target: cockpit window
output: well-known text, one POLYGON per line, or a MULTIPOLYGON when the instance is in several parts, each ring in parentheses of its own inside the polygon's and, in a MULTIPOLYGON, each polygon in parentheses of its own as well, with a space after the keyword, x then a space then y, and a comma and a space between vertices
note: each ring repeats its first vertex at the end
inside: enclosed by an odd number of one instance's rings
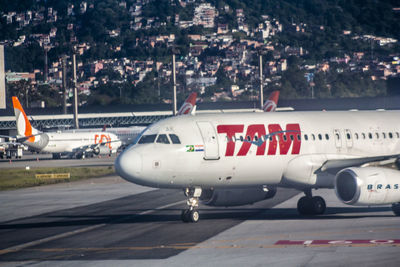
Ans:
POLYGON ((173 144, 181 144, 180 140, 178 136, 174 134, 169 134, 169 136, 173 144))
POLYGON ((156 142, 156 143, 169 144, 170 144, 170 142, 166 134, 160 134, 157 139, 156 142))
POLYGON ((139 141, 138 144, 141 144, 154 143, 154 141, 156 137, 156 135, 154 134, 150 135, 143 135, 139 141))

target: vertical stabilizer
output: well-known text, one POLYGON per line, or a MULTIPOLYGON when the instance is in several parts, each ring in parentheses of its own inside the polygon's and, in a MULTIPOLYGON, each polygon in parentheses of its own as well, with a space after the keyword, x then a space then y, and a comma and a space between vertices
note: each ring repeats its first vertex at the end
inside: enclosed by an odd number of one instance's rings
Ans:
POLYGON ((17 97, 13 96, 12 99, 16 121, 17 131, 19 136, 28 137, 27 140, 29 142, 35 142, 35 136, 32 135, 39 133, 38 132, 35 128, 34 129, 31 125, 17 97))
POLYGON ((263 111, 266 112, 274 112, 276 110, 278 101, 279 99, 279 91, 273 91, 267 100, 264 104, 263 107, 263 111))
POLYGON ((179 110, 177 114, 177 115, 181 115, 190 114, 194 115, 195 108, 196 104, 197 94, 198 93, 195 92, 191 93, 179 110))

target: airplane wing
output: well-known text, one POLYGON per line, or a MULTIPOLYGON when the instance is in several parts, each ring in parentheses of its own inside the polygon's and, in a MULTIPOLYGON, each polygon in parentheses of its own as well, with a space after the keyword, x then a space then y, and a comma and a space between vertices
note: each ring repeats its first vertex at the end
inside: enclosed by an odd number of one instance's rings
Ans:
POLYGON ((94 152, 96 153, 99 149, 102 146, 115 142, 121 142, 119 139, 118 140, 108 141, 101 142, 94 144, 84 146, 78 147, 80 148, 76 148, 72 151, 76 154, 78 154, 84 152, 94 152))
POLYGON ((372 157, 368 157, 349 159, 336 159, 328 160, 323 164, 319 170, 320 171, 324 172, 325 171, 336 174, 339 170, 350 167, 359 166, 363 165, 364 164, 375 162, 379 162, 388 160, 392 159, 396 159, 400 157, 400 154, 396 154, 394 155, 382 156, 372 157))

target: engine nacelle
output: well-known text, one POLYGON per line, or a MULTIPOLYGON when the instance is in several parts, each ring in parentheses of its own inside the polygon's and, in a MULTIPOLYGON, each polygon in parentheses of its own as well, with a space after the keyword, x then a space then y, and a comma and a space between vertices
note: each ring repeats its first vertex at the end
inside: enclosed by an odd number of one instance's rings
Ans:
POLYGON ((111 151, 109 147, 101 145, 93 149, 93 153, 96 155, 99 155, 110 154, 111 151))
POLYGON ((211 206, 238 206, 252 204, 266 199, 273 198, 276 193, 276 188, 270 188, 269 187, 267 191, 260 187, 261 188, 255 188, 233 189, 213 189, 203 190, 202 194, 200 198, 203 204, 211 206))
POLYGON ((347 205, 376 205, 397 203, 400 202, 400 171, 379 167, 365 167, 363 168, 357 167, 342 169, 335 177, 335 191, 338 198, 347 205))

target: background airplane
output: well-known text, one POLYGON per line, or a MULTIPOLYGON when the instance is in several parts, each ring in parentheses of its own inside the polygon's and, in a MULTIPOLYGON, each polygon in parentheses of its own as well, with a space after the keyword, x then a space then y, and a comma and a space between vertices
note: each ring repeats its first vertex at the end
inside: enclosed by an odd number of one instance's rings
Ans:
POLYGON ((263 109, 264 112, 274 112, 276 109, 278 104, 279 96, 280 92, 277 90, 271 93, 269 97, 265 102, 262 109, 263 109))
POLYGON ((327 188, 334 189, 339 199, 349 205, 371 205, 392 204, 392 210, 396 215, 400 215, 400 171, 381 167, 370 167, 369 163, 387 160, 396 160, 400 155, 400 111, 360 111, 322 112, 275 112, 223 114, 201 114, 194 116, 181 116, 164 120, 154 124, 145 130, 137 143, 126 150, 116 159, 115 166, 117 173, 126 180, 142 185, 163 188, 182 188, 188 198, 188 209, 182 211, 182 220, 195 222, 199 220, 198 203, 203 200, 207 205, 222 206, 229 206, 250 204, 271 197, 268 188, 281 187, 291 187, 302 191, 306 194, 298 202, 298 213, 308 215, 316 215, 325 213, 326 204, 322 197, 312 195, 312 189, 327 188))
POLYGON ((39 152, 52 153, 54 158, 59 158, 64 155, 71 157, 84 158, 89 154, 105 154, 116 153, 117 149, 121 146, 121 142, 115 134, 104 132, 52 132, 42 132, 32 127, 17 97, 12 97, 13 105, 16 119, 17 131, 18 135, 17 140, 28 146, 32 150, 39 152))
MULTIPOLYGON (((148 127, 146 126, 142 126, 120 127, 108 127, 104 126, 103 129, 98 128, 94 129, 93 128, 89 129, 68 130, 64 132, 96 132, 101 131, 115 134, 119 139, 122 143, 123 148, 133 143, 142 132, 144 130, 148 127)), ((197 93, 192 92, 186 99, 177 113, 179 115, 194 114, 196 109, 196 103, 197 93)))

